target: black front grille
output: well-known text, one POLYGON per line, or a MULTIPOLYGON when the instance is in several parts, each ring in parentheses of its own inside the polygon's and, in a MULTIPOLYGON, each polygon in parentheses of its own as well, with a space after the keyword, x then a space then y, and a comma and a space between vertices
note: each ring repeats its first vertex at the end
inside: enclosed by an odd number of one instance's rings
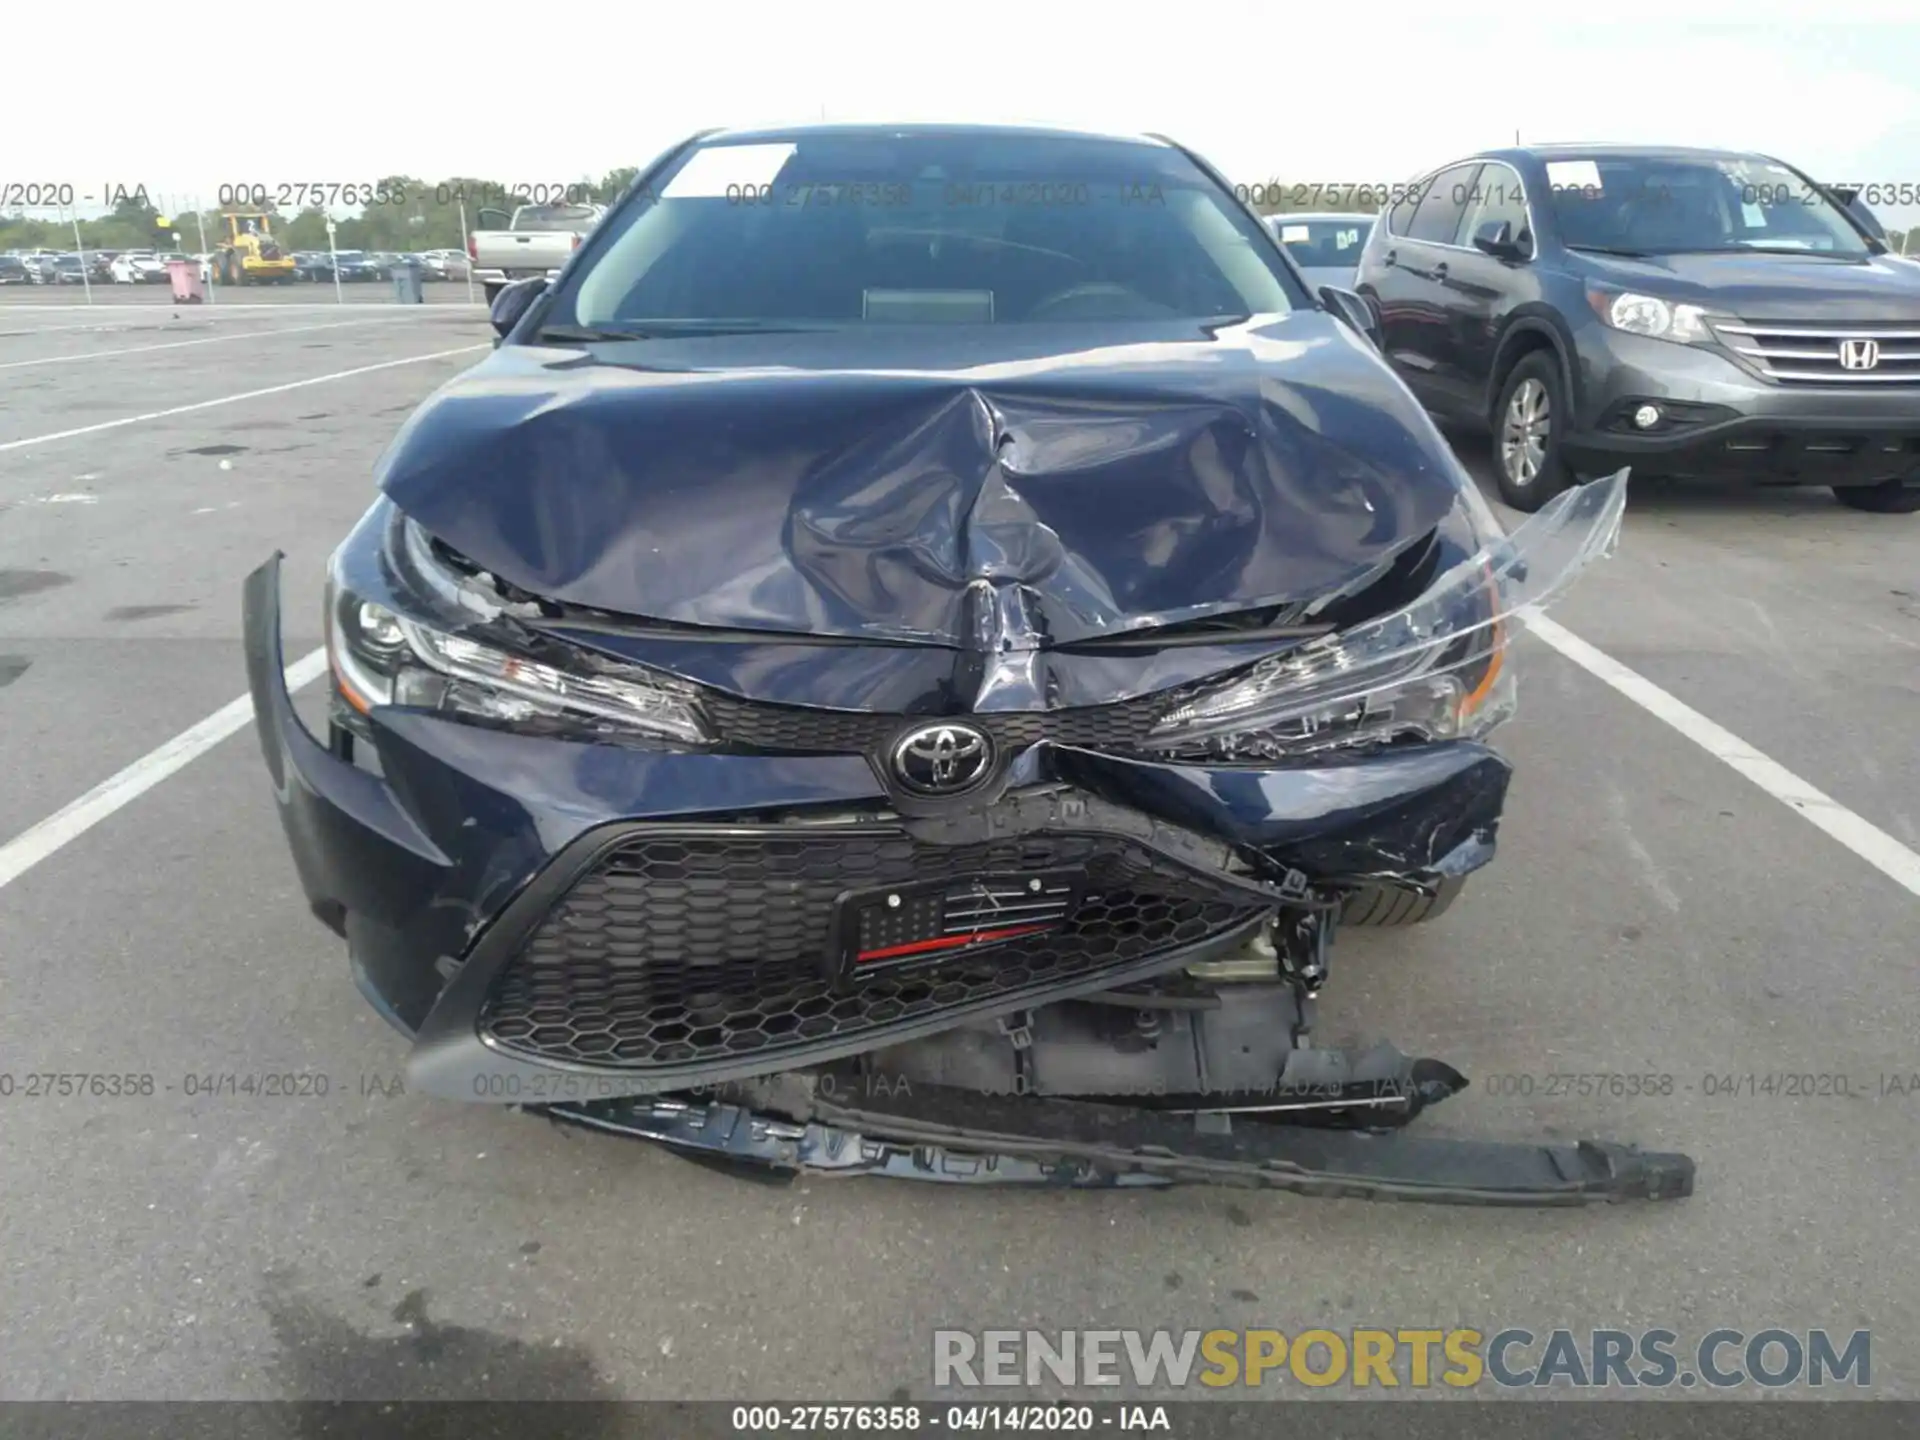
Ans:
MULTIPOLYGON (((701 704, 721 742, 761 751, 848 754, 878 752, 907 726, 944 718, 940 716, 814 709, 747 701, 714 690, 702 694, 701 704)), ((971 712, 954 716, 989 733, 999 752, 1016 751, 1044 740, 1063 745, 1123 752, 1147 750, 1146 736, 1158 717, 1204 687, 1195 686, 1106 705, 1045 711, 971 712)))
POLYGON ((948 847, 924 845, 892 827, 864 826, 742 832, 651 831, 612 848, 555 904, 498 978, 480 1017, 481 1034, 500 1048, 543 1059, 622 1069, 685 1065, 822 1046, 1040 988, 1072 985, 1229 932, 1260 914, 1129 841, 1094 835, 1048 835, 948 847), (836 902, 843 893, 868 887, 1064 869, 1082 869, 1088 879, 1081 903, 1057 929, 923 969, 871 976, 854 987, 834 979, 827 964, 836 902))

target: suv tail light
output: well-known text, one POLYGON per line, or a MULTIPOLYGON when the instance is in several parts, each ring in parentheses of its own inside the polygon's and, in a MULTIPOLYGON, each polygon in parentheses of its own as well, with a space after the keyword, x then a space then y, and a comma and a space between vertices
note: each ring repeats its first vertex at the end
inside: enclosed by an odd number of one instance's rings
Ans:
POLYGON ((572 241, 572 248, 577 250, 582 243, 583 238, 579 233, 574 233, 572 241))
POLYGON ((477 262, 477 243, 475 237, 469 233, 467 240, 467 252, 470 260, 477 262))

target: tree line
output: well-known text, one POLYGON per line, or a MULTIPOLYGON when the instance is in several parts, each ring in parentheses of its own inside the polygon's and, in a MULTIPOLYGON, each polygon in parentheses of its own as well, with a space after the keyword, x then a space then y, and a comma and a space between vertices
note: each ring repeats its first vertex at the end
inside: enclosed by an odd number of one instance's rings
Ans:
MULTIPOLYGON (((366 185, 322 186, 303 183, 223 186, 221 197, 237 203, 165 212, 144 192, 119 198, 109 215, 78 221, 80 242, 88 249, 177 248, 196 253, 204 247, 216 248, 224 235, 223 209, 268 215, 273 232, 286 250, 327 250, 326 220, 341 196, 361 201, 354 213, 335 216, 334 249, 403 252, 462 248, 462 218, 468 229, 499 228, 516 205, 538 203, 614 203, 637 176, 637 169, 623 166, 600 177, 511 185, 476 177, 452 177, 434 182, 399 174, 366 185), (155 228, 162 216, 171 223, 166 233, 155 228)), ((1235 186, 1236 193, 1264 215, 1320 211, 1375 215, 1394 187, 1383 185, 1301 183, 1278 178, 1235 186)), ((72 249, 76 235, 71 219, 0 215, 0 249, 72 249)), ((1889 243, 1902 253, 1920 252, 1920 226, 1905 233, 1889 231, 1889 243)))
MULTIPOLYGON (((224 213, 263 214, 283 249, 326 251, 329 210, 334 210, 334 249, 403 252, 462 248, 462 217, 468 230, 499 226, 517 205, 539 203, 613 203, 639 173, 635 167, 623 167, 599 177, 512 185, 477 177, 452 177, 434 182, 400 174, 362 185, 240 184, 222 187, 214 205, 190 201, 178 210, 165 210, 145 192, 119 197, 109 214, 77 221, 80 242, 86 249, 173 249, 199 253, 203 226, 206 248, 216 248, 225 234, 224 213), (348 197, 361 203, 348 215, 334 197, 348 197), (156 223, 163 218, 170 222, 163 232, 156 223)), ((0 217, 0 249, 74 249, 76 228, 73 219, 21 213, 0 217)))

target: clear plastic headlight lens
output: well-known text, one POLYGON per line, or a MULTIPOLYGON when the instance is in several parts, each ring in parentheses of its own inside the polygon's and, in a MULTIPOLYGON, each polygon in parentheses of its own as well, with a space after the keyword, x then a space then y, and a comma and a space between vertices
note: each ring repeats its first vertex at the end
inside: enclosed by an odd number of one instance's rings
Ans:
POLYGON ((1697 305, 1672 302, 1645 294, 1595 289, 1588 292, 1589 302, 1603 321, 1614 328, 1630 333, 1685 343, 1711 342, 1713 336, 1706 322, 1706 311, 1697 305))
POLYGON ((438 710, 451 715, 501 722, 550 721, 564 732, 592 736, 640 735, 699 745, 710 739, 693 687, 671 676, 575 651, 561 665, 442 630, 360 598, 330 574, 327 595, 327 647, 334 677, 345 703, 363 714, 376 705, 399 704, 438 710))
POLYGON ((1515 691, 1506 645, 1514 622, 1550 603, 1591 559, 1609 553, 1616 542, 1626 496, 1626 471, 1562 493, 1511 535, 1490 538, 1477 553, 1450 567, 1419 596, 1401 608, 1257 663, 1237 679, 1168 710, 1149 732, 1148 745, 1176 758, 1276 759, 1334 748, 1366 747, 1398 740, 1477 738, 1514 713, 1515 691))

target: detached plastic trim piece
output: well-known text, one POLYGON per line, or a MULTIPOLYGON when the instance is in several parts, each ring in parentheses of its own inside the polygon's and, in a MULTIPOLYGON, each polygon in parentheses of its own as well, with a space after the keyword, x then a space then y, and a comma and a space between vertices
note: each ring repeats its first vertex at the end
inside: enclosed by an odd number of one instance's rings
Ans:
POLYGON ((806 1173, 886 1176, 957 1183, 1035 1184, 1078 1188, 1119 1188, 1199 1182, 1276 1189, 1310 1196, 1497 1206, 1569 1206, 1686 1198, 1694 1189, 1695 1166, 1691 1157, 1600 1141, 1550 1145, 1421 1138, 1270 1124, 1238 1124, 1223 1132, 1129 1107, 916 1088, 912 1097, 864 1095, 846 1104, 824 1095, 810 1076, 786 1075, 729 1091, 741 1101, 622 1100, 550 1107, 546 1112, 558 1121, 665 1143, 699 1158, 730 1161, 780 1177, 806 1173))

